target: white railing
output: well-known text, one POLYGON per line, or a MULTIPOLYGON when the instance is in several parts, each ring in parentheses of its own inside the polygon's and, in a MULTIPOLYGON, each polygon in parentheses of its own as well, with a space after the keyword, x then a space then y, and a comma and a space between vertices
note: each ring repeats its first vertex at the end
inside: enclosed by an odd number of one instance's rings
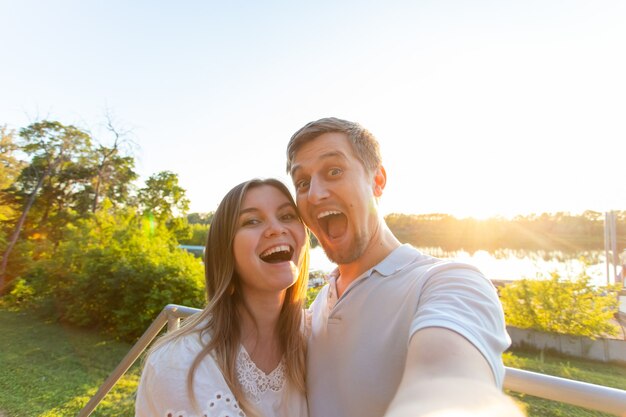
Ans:
MULTIPOLYGON (((504 382, 504 388, 513 391, 564 403, 570 404, 623 417, 626 417, 626 391, 527 371, 507 367, 504 382)), ((201 311, 198 309, 171 304, 165 307, 137 342, 105 381, 96 393, 79 413, 77 417, 88 417, 121 377, 133 364, 166 324, 169 331, 178 328, 180 319, 201 311)))

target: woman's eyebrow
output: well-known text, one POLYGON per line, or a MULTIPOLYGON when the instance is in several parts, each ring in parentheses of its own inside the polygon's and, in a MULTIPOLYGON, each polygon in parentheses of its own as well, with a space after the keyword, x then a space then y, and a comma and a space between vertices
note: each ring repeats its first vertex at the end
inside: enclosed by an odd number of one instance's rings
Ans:
POLYGON ((257 208, 255 207, 248 207, 250 208, 245 208, 240 210, 239 215, 239 216, 243 216, 241 215, 249 213, 253 212, 257 212, 261 211, 257 208))
MULTIPOLYGON (((251 212, 260 212, 261 210, 255 207, 250 207, 242 209, 241 209, 239 213, 240 216, 251 212)), ((295 206, 293 205, 289 202, 286 202, 277 207, 278 210, 281 210, 286 207, 290 207, 295 209, 295 206)))

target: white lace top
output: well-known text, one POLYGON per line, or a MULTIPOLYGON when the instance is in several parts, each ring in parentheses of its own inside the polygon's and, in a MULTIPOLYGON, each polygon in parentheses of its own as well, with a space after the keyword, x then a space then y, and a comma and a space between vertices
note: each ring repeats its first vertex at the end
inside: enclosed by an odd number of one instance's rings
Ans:
MULTIPOLYGON (((197 334, 191 334, 167 343, 152 353, 146 361, 137 393, 135 417, 240 417, 245 416, 227 385, 213 357, 208 355, 197 368, 194 379, 193 390, 200 410, 193 410, 187 390, 187 373, 194 359, 203 346, 197 334)), ((253 403, 264 417, 308 417, 306 397, 292 386, 285 374, 285 365, 283 360, 271 373, 267 374, 257 368, 242 345, 236 361, 237 376, 247 399, 253 403)))

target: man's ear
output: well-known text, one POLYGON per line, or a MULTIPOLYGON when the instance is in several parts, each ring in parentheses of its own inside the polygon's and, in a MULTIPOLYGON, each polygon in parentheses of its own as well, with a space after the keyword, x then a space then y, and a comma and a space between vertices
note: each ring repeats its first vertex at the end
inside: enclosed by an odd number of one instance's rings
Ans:
POLYGON ((386 172, 383 166, 381 164, 374 172, 374 196, 378 198, 382 196, 386 183, 386 172))

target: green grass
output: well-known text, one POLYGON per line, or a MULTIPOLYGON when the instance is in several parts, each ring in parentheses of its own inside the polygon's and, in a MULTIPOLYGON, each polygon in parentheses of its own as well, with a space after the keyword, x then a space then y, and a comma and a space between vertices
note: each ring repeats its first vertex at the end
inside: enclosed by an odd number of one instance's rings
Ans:
MULTIPOLYGON (((512 367, 545 374, 626 390, 626 366, 609 363, 604 363, 535 352, 524 351, 506 352, 503 357, 505 365, 512 367)), ((599 416, 612 416, 608 414, 559 403, 523 394, 507 392, 524 405, 529 417, 576 417, 599 416)))
MULTIPOLYGON (((125 343, 114 341, 95 332, 70 328, 42 319, 28 312, 10 311, 0 307, 0 333, 2 340, 0 357, 0 417, 32 417, 75 416, 87 402, 131 347, 125 343)), ((626 390, 626 367, 526 352, 505 353, 505 364, 509 366, 618 388, 626 390)), ((135 365, 122 379, 105 398, 92 415, 112 417, 132 416, 134 412, 134 395, 139 377, 139 366, 135 365)), ((509 393, 525 406, 530 417, 593 416, 606 416, 604 414, 519 394, 509 393)))
MULTIPOLYGON (((105 379, 130 349, 130 344, 113 341, 94 332, 70 328, 46 321, 25 312, 10 311, 0 308, 0 333, 2 340, 0 355, 0 410, 4 417, 28 417, 75 416, 95 393, 105 379)), ((97 416, 134 416, 134 395, 139 377, 139 367, 135 364, 110 392, 92 415, 97 416)))

